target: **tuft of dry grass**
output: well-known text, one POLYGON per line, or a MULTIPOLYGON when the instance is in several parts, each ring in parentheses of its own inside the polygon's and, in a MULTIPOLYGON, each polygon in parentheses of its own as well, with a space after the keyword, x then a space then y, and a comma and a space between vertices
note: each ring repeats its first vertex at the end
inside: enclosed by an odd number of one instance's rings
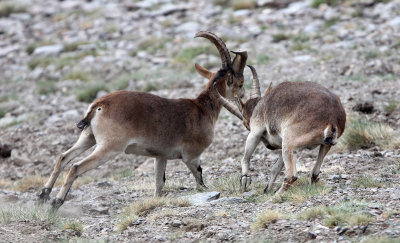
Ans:
POLYGON ((135 202, 128 206, 124 208, 120 216, 120 220, 117 227, 120 232, 123 231, 139 218, 147 215, 153 210, 160 207, 187 207, 191 205, 190 201, 186 199, 177 198, 155 197, 157 198, 149 198, 139 201, 135 202))
POLYGON ((266 210, 258 215, 256 219, 252 224, 251 227, 253 231, 257 231, 262 228, 266 228, 267 224, 272 224, 276 222, 278 219, 288 218, 278 210, 266 210))
POLYGON ((376 145, 383 149, 392 149, 396 148, 400 146, 400 140, 395 131, 388 125, 364 120, 359 117, 352 117, 347 121, 346 128, 344 133, 340 139, 338 145, 335 147, 340 150, 348 150, 367 149, 376 145))
POLYGON ((82 235, 83 229, 84 228, 83 224, 79 220, 73 219, 68 221, 63 224, 63 229, 67 230, 71 230, 74 231, 75 235, 80 236, 82 235))
POLYGON ((26 12, 27 6, 22 4, 23 3, 17 3, 13 1, 4 1, 0 2, 0 17, 7 17, 13 13, 17 13, 26 12))
POLYGON ((1 205, 3 206, 0 209, 0 223, 6 223, 14 221, 22 220, 26 220, 43 221, 55 225, 59 225, 62 221, 56 212, 50 209, 44 209, 46 208, 36 206, 32 207, 10 206, 1 205))
POLYGON ((348 201, 342 202, 336 205, 325 207, 327 206, 314 207, 301 212, 297 216, 297 218, 303 220, 312 220, 316 218, 321 218, 326 226, 330 227, 346 225, 352 226, 361 225, 365 225, 376 220, 372 217, 362 211, 367 209, 368 205, 366 202, 354 201, 348 201))
MULTIPOLYGON (((44 185, 47 181, 50 178, 47 176, 43 176, 38 173, 33 174, 35 175, 30 175, 25 177, 20 180, 16 181, 13 186, 10 182, 7 186, 8 187, 15 191, 19 191, 24 192, 34 189, 38 189, 44 186, 44 185)), ((86 176, 79 177, 75 180, 73 185, 71 187, 75 189, 85 184, 91 183, 92 182, 96 180, 96 176, 84 175, 86 176)), ((65 172, 60 175, 55 183, 54 187, 56 187, 62 185, 66 177, 67 173, 65 172)), ((0 189, 1 187, 1 180, 0 182, 0 189)))
POLYGON ((231 4, 232 4, 232 8, 236 10, 243 9, 252 9, 256 7, 256 1, 254 0, 233 0, 231 4))
POLYGON ((370 188, 372 187, 381 188, 385 187, 385 184, 376 179, 371 175, 363 175, 353 182, 353 187, 358 188, 370 188))
POLYGON ((272 199, 273 203, 280 203, 288 201, 300 204, 306 201, 312 197, 326 194, 330 192, 331 188, 320 181, 316 183, 310 183, 309 178, 303 177, 305 178, 300 178, 286 191, 279 195, 275 195, 272 199))

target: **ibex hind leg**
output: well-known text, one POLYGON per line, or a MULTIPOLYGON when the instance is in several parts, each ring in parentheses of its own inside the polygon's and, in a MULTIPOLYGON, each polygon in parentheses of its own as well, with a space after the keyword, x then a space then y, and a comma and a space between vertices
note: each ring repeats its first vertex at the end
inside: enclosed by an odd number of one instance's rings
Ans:
POLYGON ((93 146, 96 142, 93 135, 90 130, 90 128, 86 128, 81 134, 79 138, 75 144, 68 150, 60 155, 56 163, 52 173, 49 179, 41 190, 38 195, 39 202, 43 202, 48 200, 53 187, 60 173, 65 167, 70 162, 76 157, 85 151, 93 146))
POLYGON ((318 182, 319 180, 319 175, 321 166, 324 158, 329 151, 331 147, 330 145, 326 145, 324 144, 320 146, 320 148, 316 164, 314 165, 311 176, 311 182, 314 183, 318 182))
POLYGON ((74 181, 81 175, 86 172, 99 166, 119 153, 119 151, 113 150, 105 145, 99 146, 88 156, 79 162, 75 163, 71 168, 60 191, 57 195, 56 198, 52 203, 53 208, 59 208, 63 203, 74 181))
POLYGON ((282 159, 282 154, 280 154, 278 161, 274 164, 271 172, 271 176, 268 182, 268 184, 266 188, 264 189, 264 193, 266 194, 270 192, 275 181, 280 172, 281 172, 284 165, 283 158, 282 159))

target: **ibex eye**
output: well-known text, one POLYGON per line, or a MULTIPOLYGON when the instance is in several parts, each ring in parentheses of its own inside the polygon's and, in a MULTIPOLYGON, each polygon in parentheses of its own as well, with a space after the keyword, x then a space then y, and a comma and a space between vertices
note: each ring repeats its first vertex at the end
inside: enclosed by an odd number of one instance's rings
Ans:
POLYGON ((96 109, 100 111, 101 109, 101 107, 98 107, 100 108, 96 109))

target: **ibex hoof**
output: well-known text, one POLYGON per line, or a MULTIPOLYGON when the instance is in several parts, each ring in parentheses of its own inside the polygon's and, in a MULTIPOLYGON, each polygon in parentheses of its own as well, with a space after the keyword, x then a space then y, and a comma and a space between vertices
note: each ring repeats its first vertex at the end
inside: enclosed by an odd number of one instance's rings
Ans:
POLYGON ((320 180, 319 179, 318 175, 316 175, 312 174, 311 179, 311 181, 312 183, 316 183, 320 180))
POLYGON ((299 177, 293 176, 289 178, 285 178, 283 183, 279 190, 278 189, 277 194, 280 194, 287 190, 298 178, 299 177))
POLYGON ((251 177, 247 175, 242 175, 240 181, 241 179, 241 185, 242 191, 244 191, 250 186, 251 182, 251 177))
POLYGON ((264 190, 265 191, 262 193, 267 194, 270 192, 270 188, 267 186, 264 190))
POLYGON ((42 189, 37 195, 40 203, 42 203, 48 201, 50 198, 51 189, 49 188, 42 188, 42 189))
POLYGON ((199 191, 202 192, 203 191, 207 191, 208 189, 208 187, 203 184, 199 185, 195 188, 199 191))
POLYGON ((51 203, 53 211, 54 210, 58 210, 58 208, 60 208, 64 202, 64 200, 62 199, 55 198, 51 203))

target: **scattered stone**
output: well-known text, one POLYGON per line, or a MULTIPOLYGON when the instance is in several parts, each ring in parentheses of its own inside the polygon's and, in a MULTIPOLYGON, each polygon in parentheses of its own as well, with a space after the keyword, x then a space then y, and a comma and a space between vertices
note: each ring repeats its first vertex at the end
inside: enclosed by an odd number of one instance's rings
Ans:
POLYGON ((352 109, 353 111, 357 111, 365 114, 370 114, 374 112, 374 105, 370 102, 366 101, 368 102, 360 103, 356 104, 352 109))
POLYGON ((53 56, 57 55, 61 53, 64 47, 61 45, 58 44, 56 45, 42 46, 35 49, 33 53, 33 55, 40 56, 53 56))
POLYGON ((315 239, 317 236, 318 235, 313 232, 309 231, 307 234, 307 238, 311 239, 315 239))
POLYGON ((99 187, 111 187, 112 185, 113 184, 108 181, 101 181, 103 182, 98 182, 96 185, 99 187))
POLYGON ((171 225, 174 227, 180 227, 182 224, 183 223, 179 220, 174 220, 171 225))
POLYGON ((209 203, 213 205, 218 204, 234 204, 247 203, 248 201, 243 198, 237 197, 226 197, 222 198, 215 200, 209 203))
POLYGON ((215 200, 219 198, 220 194, 220 192, 215 192, 215 191, 213 192, 209 192, 199 193, 192 195, 182 197, 186 199, 188 199, 190 202, 191 200, 192 205, 203 205, 213 200, 215 200))
POLYGON ((10 157, 11 155, 12 149, 10 145, 6 144, 4 144, 0 143, 0 156, 4 158, 10 157))

